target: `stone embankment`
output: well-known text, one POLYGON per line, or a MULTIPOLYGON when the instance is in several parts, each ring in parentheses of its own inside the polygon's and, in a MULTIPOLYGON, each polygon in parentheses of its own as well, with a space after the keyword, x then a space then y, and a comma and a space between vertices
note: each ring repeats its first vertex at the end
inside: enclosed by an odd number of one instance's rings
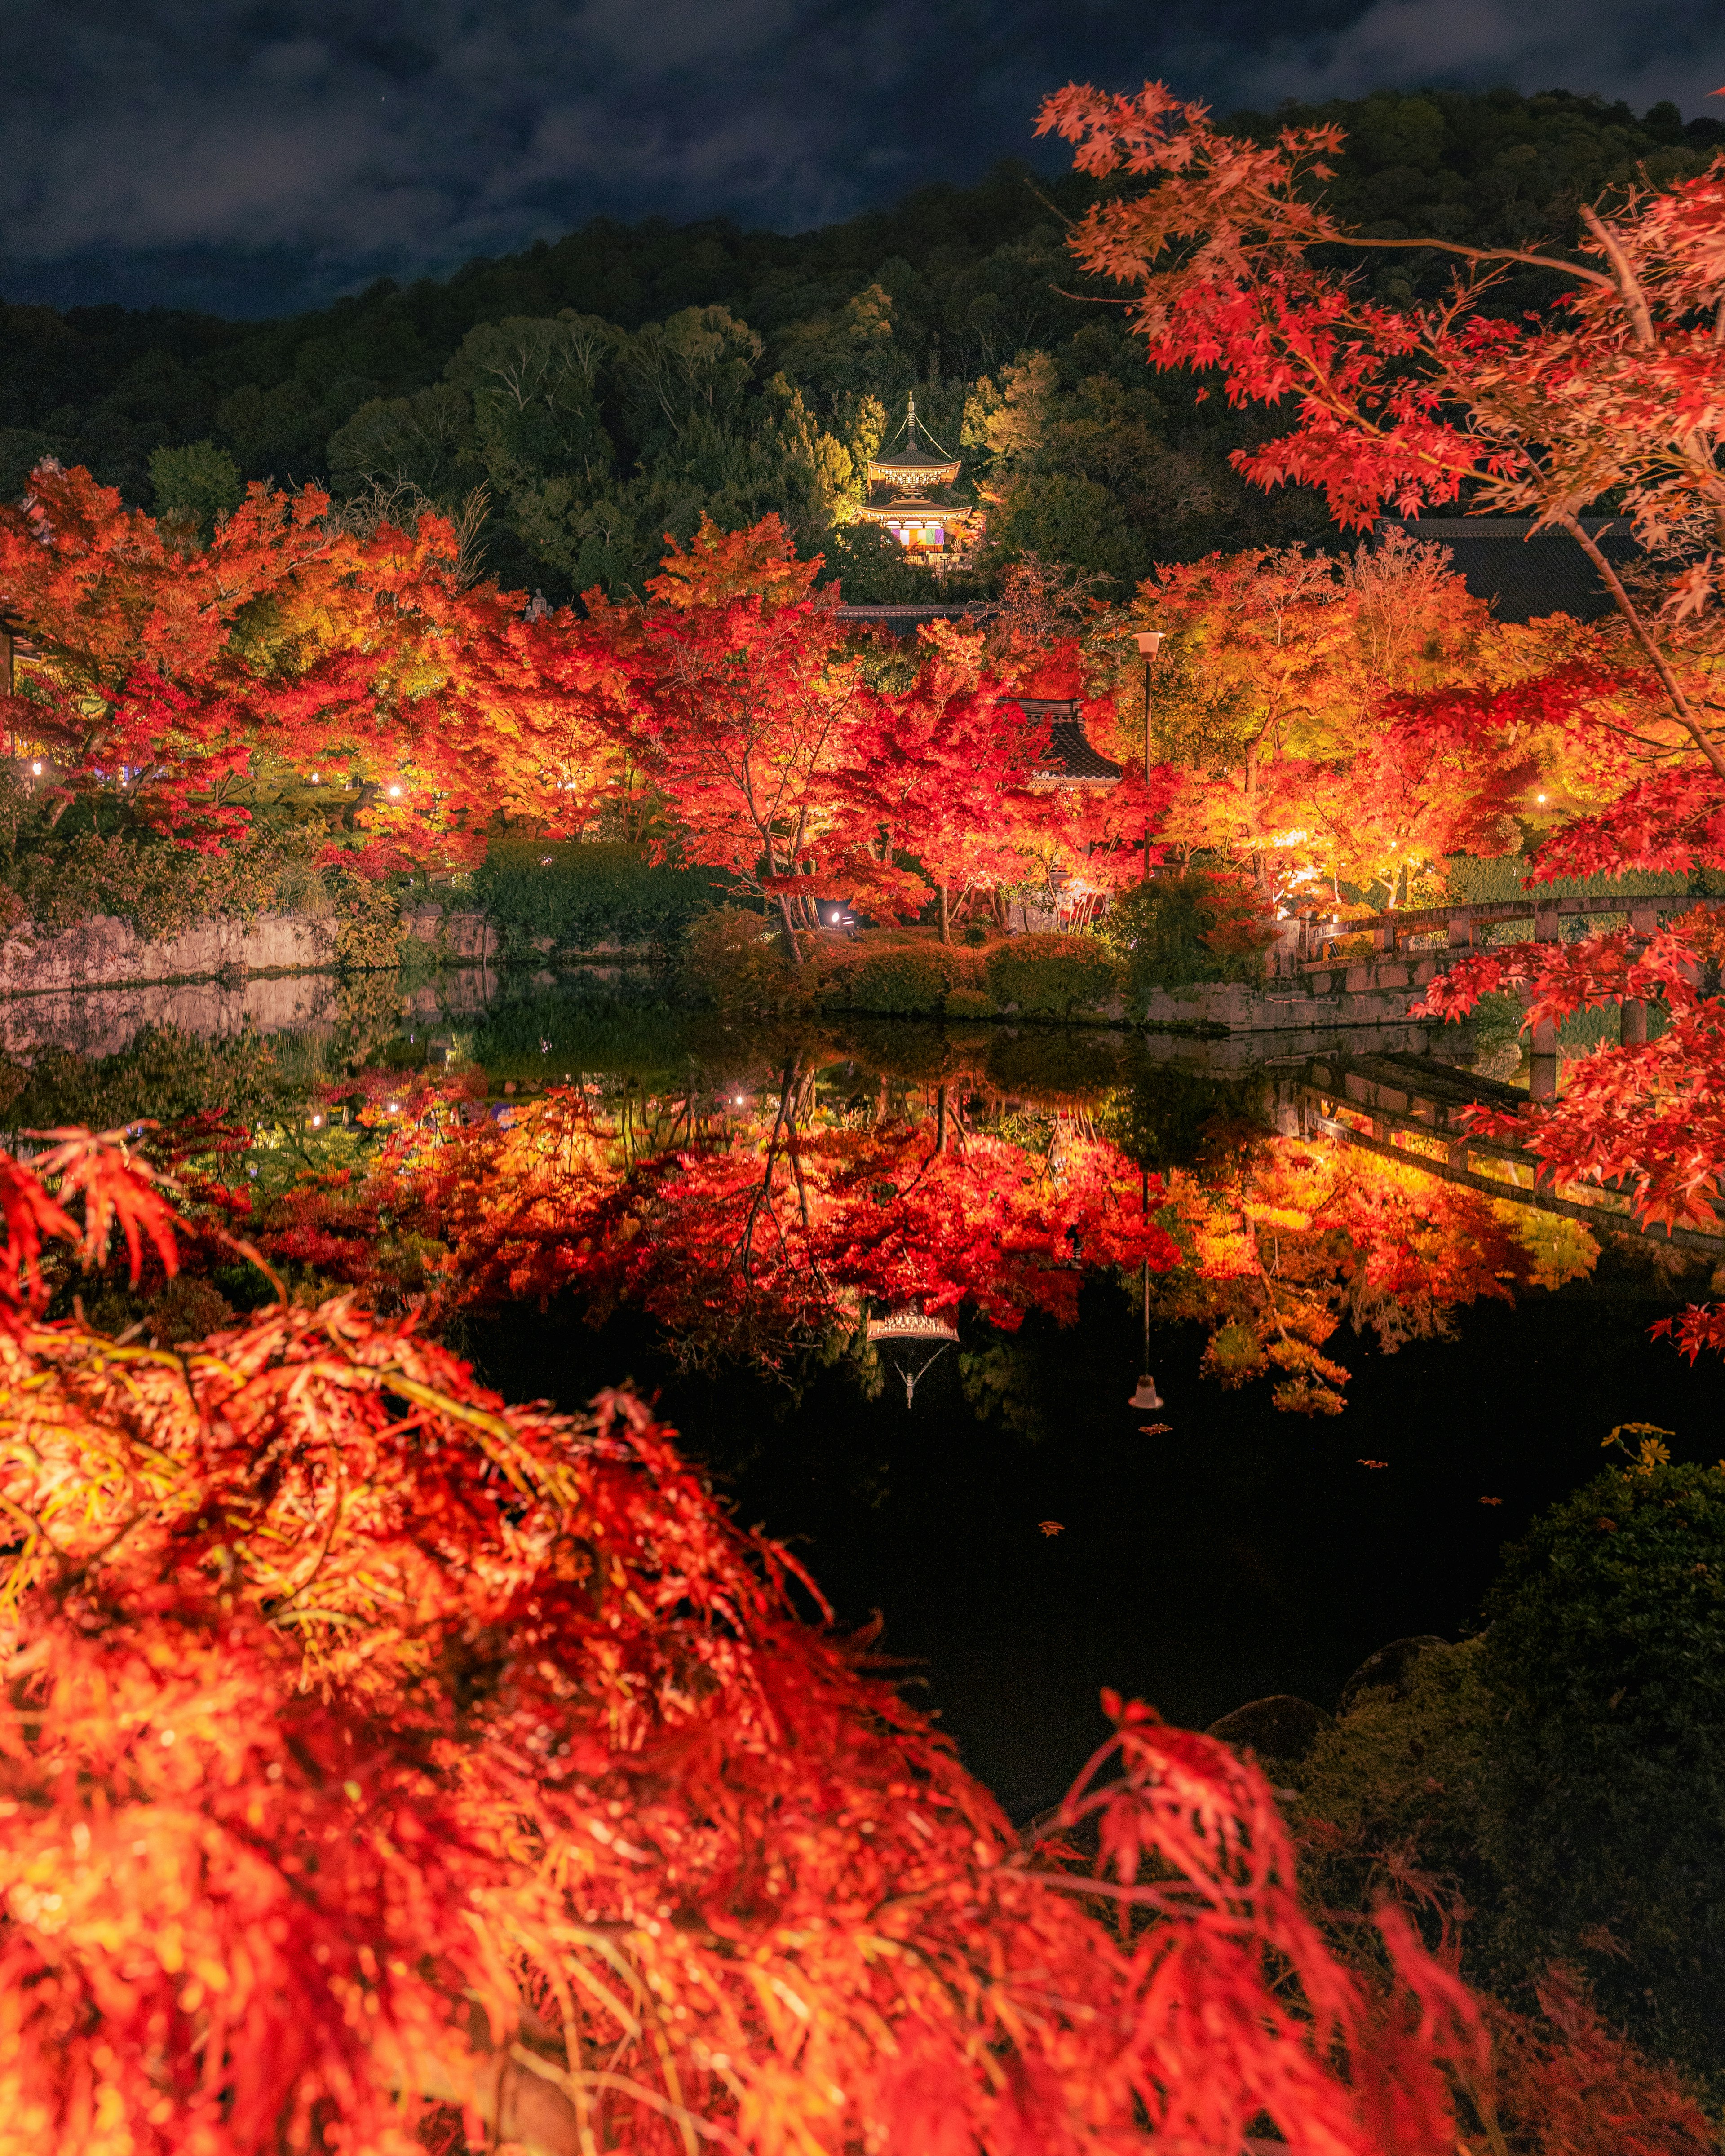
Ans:
POLYGON ((1253 1034, 1272 1032, 1325 1033, 1334 1029, 1404 1024, 1410 1004, 1418 999, 1453 954, 1409 955, 1307 969, 1271 980, 1261 987, 1214 983, 1152 992, 1144 1022, 1153 1029, 1170 1026, 1253 1034))
MULTIPOLYGON (((339 921, 336 916, 266 912, 249 923, 213 916, 172 937, 149 940, 118 918, 98 916, 67 930, 49 932, 23 924, 0 942, 0 1052, 23 1058, 50 1044, 90 1055, 115 1053, 146 1026, 173 1026, 202 1036, 305 1029, 336 1023, 339 921)), ((425 905, 403 916, 403 930, 440 961, 473 975, 434 993, 439 1009, 478 1009, 489 1001, 494 981, 486 963, 496 952, 496 933, 481 915, 425 905)), ((403 1015, 429 1014, 426 991, 409 993, 403 1015)))

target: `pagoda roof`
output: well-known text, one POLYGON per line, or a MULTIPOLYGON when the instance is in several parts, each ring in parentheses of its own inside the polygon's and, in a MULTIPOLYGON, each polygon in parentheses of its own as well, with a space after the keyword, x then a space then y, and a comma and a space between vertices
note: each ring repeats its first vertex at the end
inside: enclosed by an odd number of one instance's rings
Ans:
POLYGON ((1077 700, 1015 697, 1009 700, 1018 704, 1027 719, 1050 721, 1050 742, 1047 757, 1032 773, 1028 783, 1031 791, 1040 792, 1059 788, 1108 788, 1120 783, 1124 773, 1122 765, 1101 755, 1087 739, 1077 700))
POLYGON ((975 513, 973 505, 940 503, 925 498, 900 497, 889 501, 862 505, 856 513, 864 519, 876 521, 922 521, 957 525, 964 523, 975 513))
POLYGON ((883 451, 868 462, 867 473, 870 482, 952 484, 962 469, 961 460, 948 456, 930 440, 917 418, 913 393, 909 397, 901 446, 883 451))

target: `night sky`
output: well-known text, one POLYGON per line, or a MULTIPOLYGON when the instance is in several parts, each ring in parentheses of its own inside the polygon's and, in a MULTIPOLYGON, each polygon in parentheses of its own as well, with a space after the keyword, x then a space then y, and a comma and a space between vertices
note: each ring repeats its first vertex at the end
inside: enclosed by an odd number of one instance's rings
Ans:
POLYGON ((160 304, 254 316, 311 306, 385 275, 403 280, 558 235, 593 215, 712 217, 791 232, 887 203, 931 179, 968 182, 1005 154, 1052 164, 1059 153, 1033 146, 1029 123, 1040 93, 1074 77, 1126 90, 1153 75, 1219 108, 1425 85, 1594 90, 1637 109, 1666 97, 1692 117, 1725 80, 1725 13, 1714 0, 415 0, 413 5, 300 0, 244 6, 182 0, 0 0, 0 293, 14 300, 160 304))

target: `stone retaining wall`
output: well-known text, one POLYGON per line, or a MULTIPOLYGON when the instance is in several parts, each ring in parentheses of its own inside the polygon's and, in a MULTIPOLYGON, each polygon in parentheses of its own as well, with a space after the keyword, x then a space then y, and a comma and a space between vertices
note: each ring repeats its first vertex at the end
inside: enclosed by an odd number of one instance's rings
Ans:
MULTIPOLYGON (((336 964, 340 921, 333 914, 263 913, 249 925, 227 916, 211 916, 176 937, 151 941, 117 917, 97 916, 72 928, 49 932, 24 923, 0 942, 0 999, 107 988, 205 982, 239 976, 328 973, 336 964)), ((480 913, 449 911, 433 904, 418 907, 402 917, 405 932, 431 947, 439 957, 456 965, 483 964, 497 952, 497 933, 480 913)))
POLYGON ((1146 1015, 1147 1026, 1207 1027, 1250 1033, 1405 1024, 1409 1007, 1445 968, 1445 954, 1404 957, 1308 970, 1304 978, 1281 978, 1257 988, 1240 983, 1200 983, 1181 988, 1152 993, 1146 1015))
POLYGON ((230 917, 212 916, 177 937, 151 941, 115 916, 97 916, 69 929, 45 932, 25 922, 0 942, 0 998, 113 986, 206 980, 232 974, 306 973, 329 969, 335 962, 337 924, 334 917, 264 913, 249 926, 230 917))

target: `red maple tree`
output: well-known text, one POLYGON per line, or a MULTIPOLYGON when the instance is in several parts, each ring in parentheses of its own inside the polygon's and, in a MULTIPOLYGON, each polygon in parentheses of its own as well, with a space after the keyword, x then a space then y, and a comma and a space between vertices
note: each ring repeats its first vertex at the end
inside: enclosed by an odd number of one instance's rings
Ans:
MULTIPOLYGON (((1343 137, 1335 126, 1286 129, 1269 145, 1234 140, 1158 84, 1127 98, 1073 85, 1045 101, 1038 125, 1074 142, 1081 169, 1146 182, 1092 208, 1072 240, 1086 267, 1132 287, 1133 315, 1154 364, 1219 369, 1230 401, 1293 402, 1291 429, 1235 461, 1260 484, 1312 483, 1344 525, 1365 526, 1385 501, 1406 512, 1458 499, 1566 531, 1591 558, 1623 625, 1617 643, 1530 683, 1411 701, 1399 715, 1405 746, 1419 747, 1429 730, 1510 744, 1533 710, 1549 734, 1595 736, 1604 805, 1548 839, 1535 860, 1534 880, 1596 870, 1715 865, 1725 817, 1725 752, 1712 721, 1725 568, 1725 479, 1717 453, 1725 412, 1725 352, 1713 329, 1725 293, 1725 162, 1668 189, 1633 188, 1612 208, 1583 208, 1575 252, 1475 249, 1434 236, 1384 241, 1343 230, 1316 191, 1343 137), (1446 252, 1461 265, 1448 296, 1431 306, 1389 307, 1371 298, 1332 253, 1389 246, 1446 252), (1619 504, 1651 554, 1646 590, 1630 588, 1579 519, 1600 500, 1619 504), (1491 311, 1495 280, 1514 263, 1555 272, 1568 288, 1556 305, 1513 319, 1491 311)), ((1698 919, 1650 941, 1598 940, 1577 957, 1537 947, 1461 963, 1430 993, 1425 1009, 1458 1016, 1494 988, 1525 989, 1543 1021, 1603 1002, 1662 998, 1674 1013, 1672 1030, 1655 1045, 1602 1050, 1573 1068, 1567 1097, 1537 1111, 1531 1143, 1553 1174, 1623 1183, 1645 1218, 1708 1219, 1725 1157, 1710 1109, 1725 1075, 1725 1037, 1692 992, 1711 943, 1698 919)))

